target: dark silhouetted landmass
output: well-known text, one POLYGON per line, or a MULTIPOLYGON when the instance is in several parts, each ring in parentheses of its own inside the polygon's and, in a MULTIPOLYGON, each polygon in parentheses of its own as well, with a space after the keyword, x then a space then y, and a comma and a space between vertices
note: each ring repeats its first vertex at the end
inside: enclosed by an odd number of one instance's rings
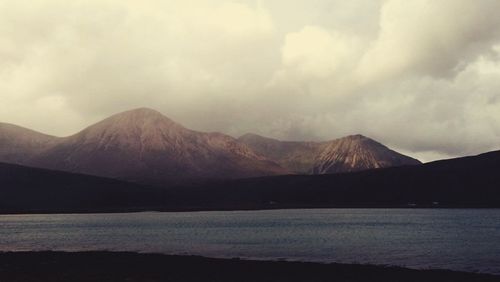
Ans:
MULTIPOLYGON (((198 187, 198 194, 210 195, 210 199, 224 199, 224 203, 240 202, 240 204, 259 204, 260 208, 317 207, 500 207, 500 150, 475 156, 439 161, 416 166, 409 166, 370 170, 350 173, 323 175, 294 175, 248 179, 216 183, 198 187)), ((202 203, 208 205, 209 201, 202 203)))
POLYGON ((154 207, 165 206, 166 192, 162 189, 144 186, 111 179, 28 167, 0 163, 0 212, 17 213, 56 212, 100 212, 144 210, 148 207, 154 207))
POLYGON ((192 256, 171 256, 155 254, 147 254, 99 252, 67 253, 57 252, 22 252, 18 253, 0 253, 0 281, 5 282, 21 281, 26 282, 39 282, 48 281, 52 282, 69 281, 75 282, 152 281, 193 282, 197 281, 210 282, 246 282, 280 281, 293 282, 329 281, 356 282, 366 281, 375 282, 379 281, 450 282, 467 281, 471 282, 488 281, 500 281, 500 277, 491 275, 457 272, 442 270, 415 270, 396 267, 373 266, 369 265, 327 264, 275 261, 252 261, 232 259, 217 259, 192 256))
POLYGON ((0 164, 0 211, 5 213, 12 212, 82 212, 155 210, 160 211, 221 210, 339 207, 500 207, 500 150, 476 156, 440 161, 417 166, 410 166, 380 169, 349 173, 324 175, 296 175, 213 181, 203 184, 166 187, 156 187, 144 186, 103 178, 4 164, 0 164))

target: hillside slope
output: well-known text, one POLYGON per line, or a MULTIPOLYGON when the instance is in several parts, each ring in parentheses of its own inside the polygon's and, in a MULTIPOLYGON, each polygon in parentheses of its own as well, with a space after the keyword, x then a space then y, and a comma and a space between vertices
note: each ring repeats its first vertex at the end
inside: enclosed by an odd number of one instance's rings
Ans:
POLYGON ((56 142, 58 138, 53 136, 47 135, 28 129, 10 124, 0 123, 0 161, 11 163, 21 164, 30 162, 32 158, 56 142))

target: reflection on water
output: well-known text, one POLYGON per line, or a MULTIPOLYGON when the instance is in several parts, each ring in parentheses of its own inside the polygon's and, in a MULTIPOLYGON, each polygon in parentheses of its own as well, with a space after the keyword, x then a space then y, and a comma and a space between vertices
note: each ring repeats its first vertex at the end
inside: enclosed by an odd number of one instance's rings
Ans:
POLYGON ((59 215, 10 215, 0 216, 0 251, 39 250, 104 250, 150 252, 170 254, 195 254, 216 257, 238 257, 260 259, 282 259, 327 262, 351 262, 398 265, 415 268, 441 268, 468 271, 477 271, 500 274, 500 210, 430 209, 314 209, 310 210, 241 211, 232 212, 146 213, 59 215))

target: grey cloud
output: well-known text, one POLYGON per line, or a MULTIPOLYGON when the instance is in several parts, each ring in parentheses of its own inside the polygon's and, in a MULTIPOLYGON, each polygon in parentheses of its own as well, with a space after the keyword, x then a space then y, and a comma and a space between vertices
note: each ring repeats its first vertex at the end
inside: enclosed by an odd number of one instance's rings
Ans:
POLYGON ((89 124, 116 112, 137 107, 153 107, 190 128, 207 131, 222 131, 236 136, 250 131, 283 139, 300 140, 323 140, 356 133, 369 135, 397 149, 428 159, 477 153, 499 148, 500 124, 500 19, 496 14, 500 7, 500 2, 494 0, 332 1, 323 0, 227 1, 120 1, 114 0, 34 1, 2 0, 0 4, 0 121, 15 123, 57 135, 71 134, 89 124))
POLYGON ((500 19, 496 16, 496 12, 500 7, 500 2, 487 0, 479 1, 460 0, 456 1, 413 1, 391 0, 384 3, 381 12, 379 36, 363 56, 360 66, 361 74, 371 77, 398 75, 407 72, 411 72, 422 75, 430 75, 440 77, 446 77, 455 73, 460 66, 465 66, 479 54, 490 51, 491 45, 498 40, 500 33, 496 27, 500 24, 500 19), (373 69, 373 64, 378 65, 379 69, 373 69))

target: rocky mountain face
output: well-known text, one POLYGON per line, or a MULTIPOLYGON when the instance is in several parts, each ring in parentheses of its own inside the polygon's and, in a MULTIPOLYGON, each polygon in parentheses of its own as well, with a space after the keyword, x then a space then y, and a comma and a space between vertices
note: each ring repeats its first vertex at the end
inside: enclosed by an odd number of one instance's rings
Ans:
POLYGON ((241 142, 246 144, 256 152, 278 163, 285 168, 297 173, 308 174, 322 174, 359 171, 369 169, 408 165, 412 165, 421 164, 418 160, 402 155, 371 139, 360 135, 354 135, 326 142, 299 142, 281 141, 260 136, 253 134, 247 134, 237 139, 241 142))
POLYGON ((175 122, 154 110, 142 108, 117 114, 91 126, 74 135, 62 138, 50 136, 9 124, 0 124, 0 162, 14 163, 29 166, 108 177, 138 182, 158 184, 197 181, 205 179, 225 179, 300 173, 301 174, 319 174, 354 171, 375 168, 413 164, 418 164, 418 161, 397 153, 370 139, 362 136, 351 136, 327 142, 285 142, 250 134, 245 135, 237 139, 221 133, 207 133, 190 130, 175 122))
POLYGON ((353 135, 329 142, 325 149, 317 156, 312 171, 313 174, 321 174, 358 171, 370 169, 420 164, 420 161, 401 154, 392 150, 381 144, 371 139, 361 135, 353 135))

